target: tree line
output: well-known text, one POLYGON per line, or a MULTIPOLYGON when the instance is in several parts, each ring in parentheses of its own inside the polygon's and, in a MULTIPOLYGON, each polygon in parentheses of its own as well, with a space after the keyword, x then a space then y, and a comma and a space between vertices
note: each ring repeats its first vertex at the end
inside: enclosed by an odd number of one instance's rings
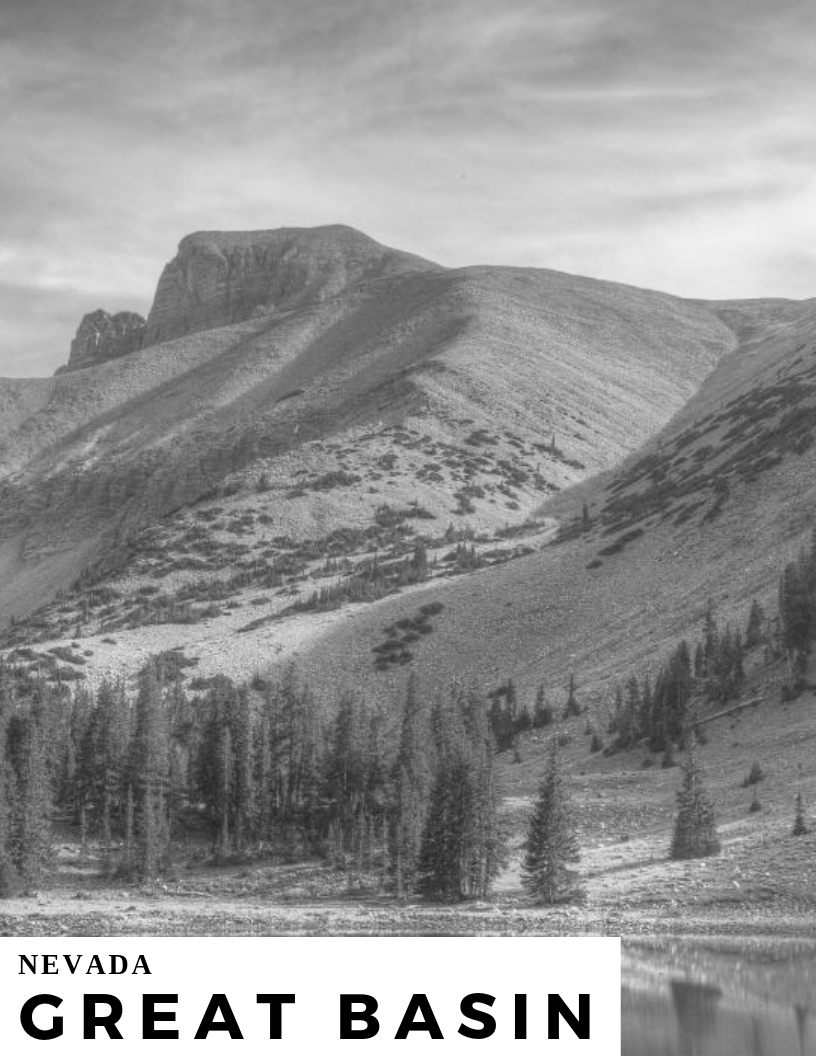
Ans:
POLYGON ((357 876, 375 874, 401 898, 415 893, 443 901, 486 896, 507 855, 494 764, 495 744, 484 699, 459 687, 431 703, 419 692, 415 676, 408 679, 399 722, 352 695, 344 695, 330 711, 319 706, 305 681, 291 667, 279 681, 255 679, 250 687, 216 675, 201 694, 186 691, 177 668, 165 655, 144 666, 132 696, 122 684, 102 683, 95 692, 79 687, 71 697, 25 669, 0 667, 0 884, 6 893, 37 881, 49 865, 52 821, 60 818, 77 826, 83 848, 93 841, 107 873, 133 879, 155 879, 170 869, 179 844, 204 831, 216 861, 268 854, 292 860, 316 854, 357 876))

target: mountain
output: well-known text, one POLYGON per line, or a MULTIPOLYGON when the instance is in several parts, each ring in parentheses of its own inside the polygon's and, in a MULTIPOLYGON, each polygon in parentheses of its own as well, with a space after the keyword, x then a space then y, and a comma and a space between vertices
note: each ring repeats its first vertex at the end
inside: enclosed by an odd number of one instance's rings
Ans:
POLYGON ((587 693, 600 701, 621 667, 646 664, 699 619, 709 594, 735 614, 753 593, 770 594, 780 567, 805 537, 812 505, 813 301, 701 302, 544 270, 480 267, 448 269, 385 247, 346 227, 189 235, 162 274, 139 349, 50 379, 0 382, 0 616, 20 620, 10 640, 91 639, 89 677, 134 670, 152 650, 179 645, 206 675, 219 670, 241 677, 297 654, 319 685, 355 685, 373 694, 400 684, 399 664, 377 663, 384 628, 411 619, 422 600, 443 605, 446 613, 421 643, 422 676, 440 687, 463 671, 489 685, 512 675, 527 689, 579 669, 587 693), (410 584, 397 566, 421 546, 431 573, 410 584), (382 582, 371 585, 370 561, 383 562, 382 582), (82 583, 56 607, 46 603, 78 582, 82 583))
POLYGON ((335 226, 307 229, 282 229, 252 232, 198 232, 183 239, 173 260, 163 270, 146 326, 145 345, 152 345, 199 331, 213 329, 252 318, 291 311, 338 295, 351 287, 391 277, 436 269, 435 265, 420 258, 385 247, 352 228, 335 226))
POLYGON ((75 337, 71 344, 68 363, 59 369, 58 373, 86 368, 136 351, 143 346, 146 320, 137 313, 121 312, 112 315, 101 308, 84 316, 79 326, 75 337))
MULTIPOLYGON (((43 905, 64 930, 80 930, 115 908, 115 929, 213 932, 234 898, 247 910, 229 928, 256 931, 597 931, 799 935, 811 924, 813 837, 790 835, 794 796, 814 802, 812 659, 782 648, 777 617, 780 573, 812 536, 816 503, 816 300, 707 302, 542 270, 492 267, 444 268, 336 228, 190 236, 163 273, 148 319, 128 325, 100 312, 84 322, 67 370, 50 379, 0 380, 0 650, 15 707, 42 710, 63 760, 60 827, 96 780, 94 740, 106 726, 69 687, 121 680, 135 709, 120 708, 118 693, 102 695, 122 749, 127 715, 162 698, 155 681, 135 675, 159 655, 173 728, 172 779, 183 793, 173 824, 179 873, 164 880, 162 902, 104 888, 89 896, 79 824, 56 860, 53 901, 14 900, 15 928, 39 927, 43 905), (274 812, 238 867, 201 871, 205 856, 224 862, 232 800, 217 818, 203 802, 198 767, 233 754, 236 796, 247 760, 297 763, 294 744, 322 745, 321 721, 336 712, 335 733, 364 730, 354 701, 375 706, 364 753, 379 744, 378 773, 391 772, 396 719, 414 672, 417 698, 439 703, 458 682, 508 710, 511 697, 529 710, 543 691, 557 726, 528 728, 495 758, 496 784, 513 846, 491 910, 415 905, 382 913, 370 904, 348 910, 350 873, 308 858, 314 845, 291 843, 274 812), (649 733, 622 744, 613 713, 617 685, 640 693, 685 639, 693 657, 705 621, 721 654, 732 656, 754 600, 765 606, 760 636, 737 652, 744 678, 724 703, 703 662, 681 716, 701 731, 703 779, 716 812, 723 854, 692 864, 666 858, 680 779, 671 764, 683 737, 674 729, 662 762, 649 733), (519 850, 552 729, 556 729, 577 814, 587 905, 528 911, 519 887, 519 850), (581 714, 564 715, 570 683, 581 714), (747 789, 751 772, 763 775, 758 799, 747 789), (249 687, 234 695, 224 675, 249 687)), ((98 825, 89 845, 103 864, 98 825)), ((161 736, 154 754, 171 765, 161 736)))
POLYGON ((610 466, 654 432, 680 407, 735 339, 732 330, 709 309, 660 294, 547 272, 501 268, 446 269, 387 249, 344 227, 306 231, 190 237, 164 272, 147 322, 143 348, 88 369, 70 371, 49 380, 2 381, 0 555, 3 616, 22 616, 71 583, 86 566, 121 560, 124 541, 138 530, 212 492, 230 474, 245 470, 261 457, 275 460, 360 426, 376 430, 412 419, 468 454, 467 436, 500 421, 530 446, 547 488, 562 487, 592 471, 610 466), (249 318, 201 331, 206 319, 220 323, 249 314, 249 318), (182 335, 151 345, 161 332, 182 335))

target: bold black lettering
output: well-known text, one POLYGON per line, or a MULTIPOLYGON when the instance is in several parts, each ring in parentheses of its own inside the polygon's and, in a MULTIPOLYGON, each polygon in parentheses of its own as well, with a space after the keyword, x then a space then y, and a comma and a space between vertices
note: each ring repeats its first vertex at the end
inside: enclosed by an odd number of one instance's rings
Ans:
POLYGON ((228 1031, 232 1040, 243 1040, 243 1036, 225 994, 213 994, 193 1040, 205 1040, 211 1031, 228 1031), (215 1016, 219 1011, 223 1017, 223 1021, 215 1022, 215 1016))
POLYGON ((411 999, 395 1036, 395 1040, 404 1040, 410 1031, 427 1031, 433 1040, 444 1040, 443 1036, 426 995, 422 994, 414 994, 411 999), (421 1011, 423 1019, 419 1022, 415 1022, 416 1013, 421 1011))
POLYGON ((26 1034, 38 1040, 52 1040, 63 1035, 63 1019, 60 1015, 54 1017, 50 1028, 44 1029, 38 1028, 33 1021, 33 1011, 42 1004, 57 1008, 62 1004, 62 999, 54 995, 46 994, 41 994, 28 999, 22 1007, 20 1015, 20 1022, 26 1034))
POLYGON ((465 1037, 475 1039, 487 1038, 493 1035, 496 1029, 496 1023, 494 1018, 486 1012, 479 1011, 475 1007, 476 1003, 492 1006, 495 1000, 493 995, 482 993, 473 993, 465 996, 461 1001, 460 1010, 465 1017, 477 1021, 483 1025, 479 1028, 472 1028, 463 1024, 458 1028, 458 1032, 465 1037))
POLYGON ((65 955, 63 956, 67 964, 71 975, 75 974, 76 970, 79 965, 81 959, 81 955, 76 955, 75 960, 72 962, 71 955, 65 955))
POLYGON ((57 974, 56 959, 56 955, 43 955, 43 964, 44 962, 43 974, 57 974))
POLYGON ((31 973, 36 974, 37 970, 37 955, 35 955, 31 958, 25 955, 20 955, 20 970, 18 974, 25 974, 24 967, 25 965, 31 973))
POLYGON ((95 969, 95 974, 106 974, 102 966, 98 955, 94 954, 91 958, 90 962, 86 971, 86 974, 91 974, 92 969, 95 969))
POLYGON ((515 1025, 514 1038, 517 1040, 526 1040, 527 1036, 527 994, 515 994, 515 1025))
POLYGON ((122 974, 127 970, 128 964, 127 959, 121 955, 111 955, 110 960, 110 974, 122 974), (122 966, 117 969, 118 963, 122 966))
POLYGON ((137 959, 131 974, 137 974, 138 969, 142 968, 142 973, 147 975, 152 974, 143 955, 139 955, 137 959))
POLYGON ((270 1040, 281 1040, 282 1036, 282 1004, 295 1004, 295 994, 259 994, 255 996, 258 1004, 269 1004, 270 1008, 270 1040))
POLYGON ((104 1027, 110 1039, 122 1040, 122 1035, 116 1025, 121 1018, 123 1009, 121 1001, 115 995, 97 994, 84 994, 83 999, 83 1040, 95 1040, 97 1027, 104 1027), (110 1011, 105 1015, 97 1015, 95 1006, 99 1002, 105 1002, 109 1007, 110 1011))
POLYGON ((178 1003, 178 994, 144 994, 142 1001, 142 1032, 143 1038, 148 1040, 169 1039, 179 1039, 179 1032, 175 1029, 157 1029, 155 1025, 158 1022, 175 1022, 175 1010, 158 1011, 155 1006, 160 1003, 178 1003))
POLYGON ((565 1021, 579 1039, 586 1040, 590 1039, 590 994, 579 994, 579 1010, 577 1018, 558 994, 548 994, 548 1039, 553 1040, 559 1039, 559 1016, 563 1016, 565 1021))
POLYGON ((362 994, 340 994, 340 1039, 368 1039, 377 1035, 379 1028, 379 1023, 374 1014, 378 1009, 378 1001, 370 995, 362 994), (356 1029, 352 1028, 353 1021, 363 1021, 366 1026, 356 1029), (364 1005, 364 1009, 361 1013, 352 1011, 352 1005, 364 1005))

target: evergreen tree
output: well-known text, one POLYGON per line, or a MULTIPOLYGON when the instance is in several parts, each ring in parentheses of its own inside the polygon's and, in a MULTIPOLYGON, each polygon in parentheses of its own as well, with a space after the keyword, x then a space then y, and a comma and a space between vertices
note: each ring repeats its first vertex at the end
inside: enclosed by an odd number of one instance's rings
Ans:
POLYGON ((497 798, 492 758, 493 752, 483 700, 455 691, 451 700, 434 708, 433 732, 436 749, 436 763, 420 850, 418 887, 425 896, 446 901, 486 895, 504 860, 504 842, 497 818, 497 798))
POLYGON ((755 597, 752 601, 745 633, 745 648, 751 650, 761 643, 763 634, 763 628, 765 620, 765 616, 763 608, 760 602, 755 597))
POLYGON ((21 723, 16 786, 14 794, 14 817, 13 856, 16 867, 23 880, 29 883, 38 881, 46 866, 50 850, 50 820, 51 793, 47 762, 47 752, 45 732, 36 712, 31 708, 21 723))
POLYGON ((403 709, 399 745, 392 774, 393 794, 393 806, 390 830, 390 854, 397 897, 401 899, 414 889, 424 824, 427 811, 431 776, 430 769, 430 752, 429 719, 425 703, 418 693, 415 674, 410 674, 403 709))
POLYGON ((579 851, 573 814, 568 792, 562 772, 556 737, 550 743, 548 766, 540 787, 525 842, 522 866, 522 882, 531 897, 538 903, 549 904, 574 898, 582 892, 577 872, 570 867, 579 860, 579 851))
POLYGON ((786 565, 779 583, 779 610, 783 646, 791 655, 802 654, 807 650, 812 631, 813 613, 808 581, 804 569, 805 562, 801 559, 786 565))
POLYGON ((718 629, 715 617, 713 601, 709 596, 703 626, 703 678, 710 673, 711 666, 718 643, 718 629))
POLYGON ((581 714, 581 708, 576 695, 576 685, 574 672, 570 671, 568 687, 568 695, 566 704, 564 710, 564 717, 568 718, 572 716, 577 716, 581 714))
MULTIPOLYGON (((469 889, 471 896, 486 897, 502 867, 506 864, 507 851, 505 834, 499 818, 499 798, 494 763, 495 745, 489 729, 484 702, 472 692, 465 701, 465 723, 469 740, 475 792, 474 810, 469 837, 470 844, 469 889)), ((518 714, 515 721, 518 727, 518 714)))
POLYGON ((704 857, 719 853, 720 847, 713 808, 702 784, 702 775, 698 760, 695 734, 688 735, 687 757, 682 766, 683 774, 682 786, 677 795, 678 809, 670 852, 672 859, 684 859, 704 857))
POLYGON ((7 745, 6 731, 10 707, 10 689, 1 666, 0 669, 0 897, 4 897, 12 893, 16 885, 17 875, 12 853, 12 803, 11 798, 13 775, 7 745))
POLYGON ((362 814, 366 780, 363 734, 364 723, 359 701, 347 694, 341 700, 336 713, 326 758, 323 795, 328 811, 328 825, 332 832, 332 851, 337 865, 344 865, 348 854, 352 853, 360 835, 358 828, 362 814))
POLYGON ((552 707, 547 704, 544 686, 540 684, 537 690, 532 721, 533 728, 539 729, 551 724, 554 719, 553 711, 552 707))
POLYGON ((794 836, 804 835, 808 834, 809 829, 806 823, 805 818, 803 803, 801 792, 797 792, 795 804, 795 817, 792 832, 794 836))
POLYGON ((135 719, 133 737, 131 742, 128 781, 131 803, 135 858, 132 863, 138 873, 149 879, 157 878, 166 860, 170 834, 170 820, 168 810, 169 760, 169 732, 162 690, 154 665, 150 663, 140 672, 139 689, 135 705, 135 719))
POLYGON ((607 730, 608 733, 619 733, 624 725, 624 709, 623 692, 620 684, 616 684, 610 719, 607 730))

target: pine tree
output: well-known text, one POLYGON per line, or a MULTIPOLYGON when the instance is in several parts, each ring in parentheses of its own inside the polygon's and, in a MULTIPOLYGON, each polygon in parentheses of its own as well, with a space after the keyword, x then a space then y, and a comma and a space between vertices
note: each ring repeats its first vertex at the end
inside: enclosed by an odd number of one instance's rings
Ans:
POLYGON ((761 643, 765 618, 764 610, 760 602, 755 597, 752 601, 745 633, 745 648, 751 650, 761 643))
POLYGON ((813 613, 808 581, 804 570, 805 562, 801 559, 786 565, 779 583, 779 613, 781 622, 783 647, 792 655, 806 652, 812 631, 813 613))
POLYGON ((714 616, 714 608, 713 599, 708 598, 703 628, 703 676, 707 677, 710 672, 712 663, 717 646, 719 633, 716 620, 714 616))
POLYGON ((333 843, 338 846, 339 852, 335 858, 336 864, 344 865, 349 854, 353 853, 360 836, 359 825, 362 811, 366 777, 363 739, 364 719, 359 702, 353 696, 347 695, 341 699, 336 713, 325 763, 323 796, 328 812, 328 824, 336 834, 333 843))
POLYGON ((805 818, 803 803, 801 792, 797 792, 795 804, 795 816, 792 834, 795 836, 805 835, 809 833, 809 829, 806 823, 805 818))
POLYGON ((16 787, 14 797, 15 817, 13 847, 15 864, 23 880, 30 883, 37 881, 45 868, 50 848, 50 831, 49 812, 51 799, 45 732, 32 707, 22 724, 16 787))
POLYGON ((580 859, 573 813, 561 766, 556 737, 550 743, 548 766, 540 787, 525 842, 522 866, 522 883, 534 901, 544 905, 575 898, 581 894, 582 889, 577 872, 569 867, 580 859))
POLYGON ((564 717, 568 718, 572 716, 577 716, 581 714, 581 708, 576 696, 576 690, 575 675, 571 670, 568 685, 568 696, 564 711, 564 717))
POLYGON ((165 861, 169 843, 168 789, 169 777, 169 732, 162 690, 154 665, 150 663, 140 673, 138 694, 135 705, 135 723, 130 749, 130 760, 128 780, 133 816, 136 858, 133 863, 140 874, 149 879, 157 877, 165 861))
POLYGON ((233 830, 235 847, 239 853, 245 851, 247 846, 254 838, 255 795, 253 757, 253 731, 252 712, 246 687, 242 685, 229 701, 229 720, 233 731, 232 740, 233 760, 232 789, 233 830))
POLYGON ((701 771, 697 757, 696 737, 693 733, 688 736, 687 756, 682 766, 683 774, 682 786, 677 795, 678 809, 670 852, 671 859, 697 858, 719 854, 720 846, 713 808, 703 787, 701 771))
POLYGON ((615 688, 615 692, 609 721, 607 729, 607 733, 620 733, 624 723, 624 707, 622 687, 618 683, 615 688))
POLYGON ((0 669, 0 897, 4 897, 12 893, 16 887, 17 873, 13 859, 11 831, 12 827, 12 807, 11 796, 13 776, 11 764, 7 748, 6 732, 10 702, 6 681, 0 669))
POLYGON ((504 860, 504 841, 497 818, 497 798, 492 760, 493 746, 490 741, 484 703, 479 698, 456 691, 450 701, 436 707, 433 716, 433 733, 437 756, 419 857, 418 888, 426 897, 450 901, 486 895, 504 860))
POLYGON ((470 848, 470 864, 469 891, 472 896, 483 898, 488 895, 495 879, 506 862, 507 855, 506 836, 499 818, 499 798, 494 763, 495 745, 489 729, 484 701, 472 692, 465 701, 465 721, 469 743, 475 790, 473 814, 469 836, 470 848))
POLYGON ((552 707, 547 704, 544 686, 540 684, 537 690, 532 721, 533 728, 539 729, 551 724, 554 718, 552 707))
POLYGON ((426 706, 417 689, 416 677, 413 673, 409 678, 403 708, 399 746, 392 774, 393 790, 393 805, 390 829, 390 854, 397 897, 401 899, 414 888, 423 830, 427 811, 431 777, 430 757, 429 719, 426 706))

